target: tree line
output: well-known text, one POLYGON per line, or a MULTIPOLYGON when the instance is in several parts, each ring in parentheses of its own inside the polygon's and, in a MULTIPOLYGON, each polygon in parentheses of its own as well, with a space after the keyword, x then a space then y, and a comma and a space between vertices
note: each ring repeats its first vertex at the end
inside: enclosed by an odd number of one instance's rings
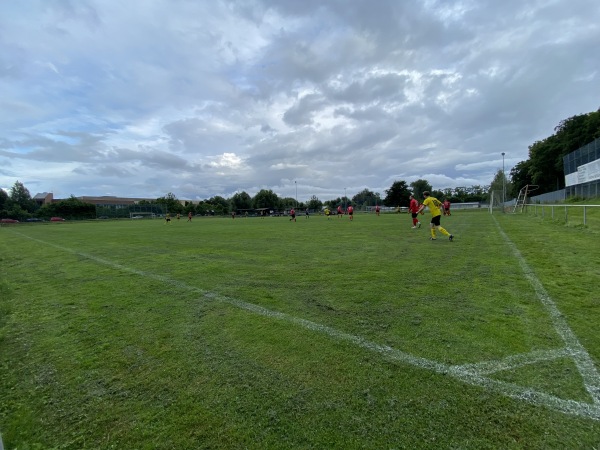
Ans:
POLYGON ((330 200, 322 201, 314 195, 306 201, 297 202, 293 197, 279 197, 273 190, 263 189, 253 196, 244 191, 236 193, 230 198, 215 196, 199 202, 181 201, 172 192, 153 200, 143 200, 127 208, 114 209, 108 206, 97 206, 83 201, 73 196, 41 206, 33 200, 29 191, 21 182, 17 181, 8 193, 0 189, 0 218, 10 218, 22 221, 31 218, 49 219, 55 215, 67 219, 92 219, 100 217, 127 217, 137 211, 151 212, 157 214, 181 214, 186 215, 190 212, 194 215, 229 215, 232 211, 241 212, 264 208, 280 212, 286 211, 293 207, 302 210, 320 211, 325 207, 335 210, 339 206, 345 208, 351 205, 358 210, 378 205, 394 207, 408 205, 410 193, 414 193, 416 198, 422 198, 422 192, 427 190, 439 198, 446 198, 452 202, 476 202, 487 201, 487 186, 474 186, 434 190, 427 180, 418 180, 409 184, 405 181, 395 181, 390 188, 385 191, 385 196, 371 190, 365 189, 351 197, 341 196, 330 200))

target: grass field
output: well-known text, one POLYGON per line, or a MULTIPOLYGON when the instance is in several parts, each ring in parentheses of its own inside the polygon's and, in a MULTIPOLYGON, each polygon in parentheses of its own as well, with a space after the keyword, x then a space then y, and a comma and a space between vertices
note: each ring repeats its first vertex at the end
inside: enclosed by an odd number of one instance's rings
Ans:
POLYGON ((353 221, 315 216, 292 223, 286 218, 203 218, 166 224, 158 219, 19 225, 0 228, 0 427, 5 449, 85 449, 306 448, 342 449, 433 448, 473 449, 500 448, 600 449, 600 261, 599 230, 589 227, 568 227, 525 214, 490 215, 487 211, 457 211, 441 222, 456 238, 428 241, 427 214, 422 229, 412 230, 409 215, 357 215, 353 221))

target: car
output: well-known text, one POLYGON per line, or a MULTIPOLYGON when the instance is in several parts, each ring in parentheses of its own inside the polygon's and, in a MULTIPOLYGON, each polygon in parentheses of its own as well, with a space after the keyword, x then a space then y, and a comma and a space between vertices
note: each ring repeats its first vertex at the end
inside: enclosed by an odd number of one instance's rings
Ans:
POLYGON ((65 219, 60 217, 51 217, 50 220, 52 222, 58 222, 65 221, 65 219))
POLYGON ((143 219, 143 216, 137 215, 135 216, 133 216, 132 219, 143 219))
POLYGON ((4 218, 6 219, 0 219, 0 223, 5 223, 10 224, 19 223, 19 221, 14 219, 4 218))
POLYGON ((102 216, 98 217, 98 219, 105 220, 105 219, 109 219, 109 217, 107 216, 102 216))
POLYGON ((37 218, 28 218, 27 217, 26 222, 43 222, 43 219, 37 218))

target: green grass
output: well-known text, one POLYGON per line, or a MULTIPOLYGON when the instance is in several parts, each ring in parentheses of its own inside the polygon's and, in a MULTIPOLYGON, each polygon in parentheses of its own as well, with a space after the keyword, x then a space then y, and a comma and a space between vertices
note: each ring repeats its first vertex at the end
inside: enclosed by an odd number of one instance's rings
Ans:
MULTIPOLYGON (((594 366, 600 369, 600 297, 600 260, 597 228, 567 227, 526 214, 492 216, 484 211, 455 211, 441 222, 457 239, 428 241, 427 215, 421 230, 411 230, 409 215, 357 215, 354 221, 316 216, 291 223, 285 218, 197 219, 166 224, 158 220, 20 225, 0 228, 0 428, 6 449, 335 448, 600 448, 600 408, 592 402, 577 365, 565 349, 560 329, 525 275, 524 270, 537 279, 594 366), (465 368, 480 368, 487 364, 495 369, 475 376, 465 368)), ((583 374, 592 379, 598 375, 588 368, 583 374)))

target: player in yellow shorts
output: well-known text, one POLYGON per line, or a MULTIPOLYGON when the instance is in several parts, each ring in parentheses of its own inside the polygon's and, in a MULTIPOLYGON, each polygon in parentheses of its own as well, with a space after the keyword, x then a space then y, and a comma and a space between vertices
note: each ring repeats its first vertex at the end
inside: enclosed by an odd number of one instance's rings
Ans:
POLYGON ((449 241, 453 241, 454 236, 451 234, 441 226, 440 222, 442 211, 441 212, 442 204, 436 197, 431 197, 429 191, 424 191, 422 195, 426 198, 422 203, 417 212, 422 212, 425 207, 428 207, 432 217, 430 225, 431 229, 431 240, 436 240, 436 229, 449 238, 449 241))

